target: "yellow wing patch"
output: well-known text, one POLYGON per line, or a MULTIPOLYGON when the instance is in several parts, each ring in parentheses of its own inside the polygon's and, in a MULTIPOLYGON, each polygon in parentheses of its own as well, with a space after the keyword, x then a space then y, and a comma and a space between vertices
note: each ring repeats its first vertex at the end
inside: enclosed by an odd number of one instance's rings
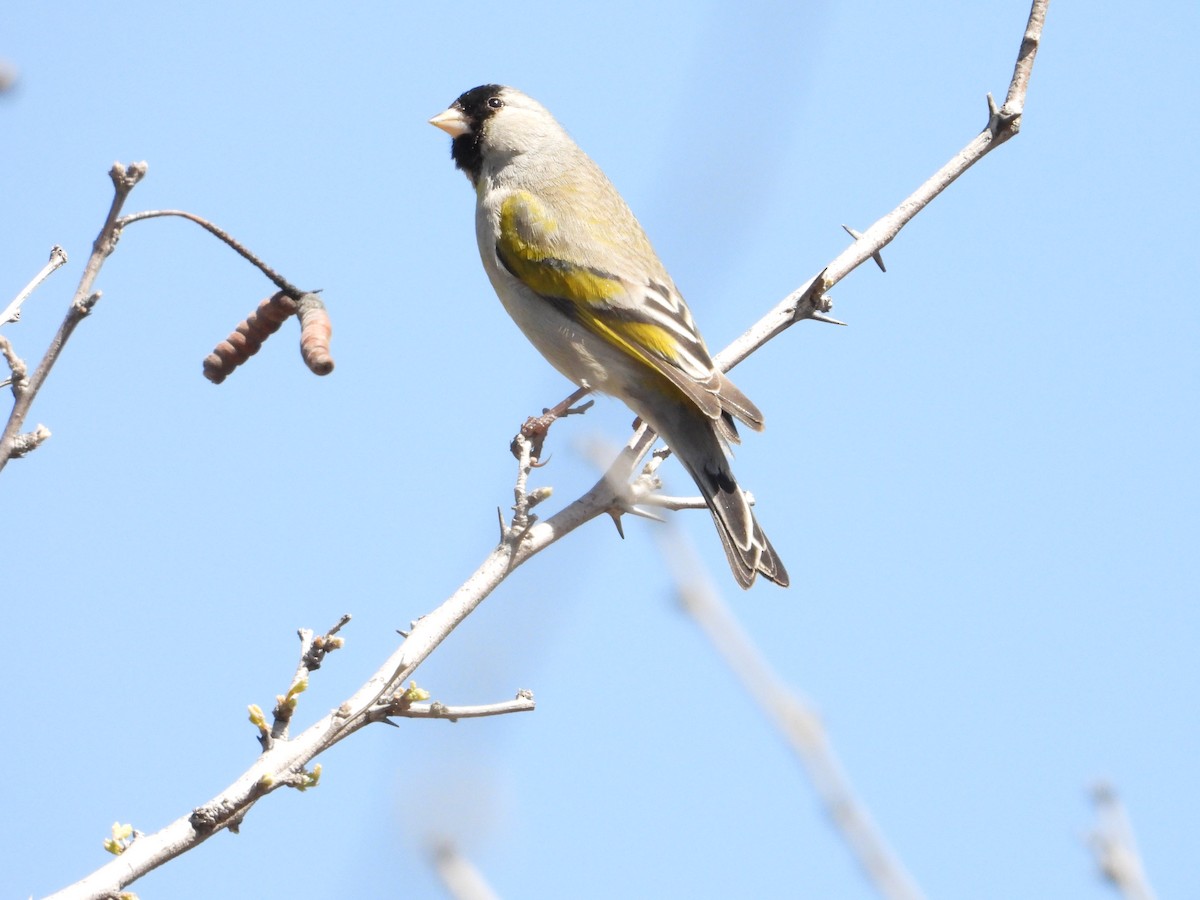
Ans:
POLYGON ((629 285, 620 277, 556 256, 558 225, 542 204, 528 192, 518 191, 505 198, 500 208, 497 253, 504 267, 533 291, 559 306, 565 314, 649 368, 662 374, 710 415, 719 415, 720 408, 715 396, 677 369, 675 363, 680 358, 677 337, 666 327, 621 312, 612 301, 629 292, 629 285))
POLYGON ((568 300, 583 308, 605 304, 625 289, 620 279, 597 270, 579 266, 555 256, 557 224, 541 204, 530 193, 521 191, 511 195, 501 204, 497 252, 505 267, 530 288, 541 295, 568 300))

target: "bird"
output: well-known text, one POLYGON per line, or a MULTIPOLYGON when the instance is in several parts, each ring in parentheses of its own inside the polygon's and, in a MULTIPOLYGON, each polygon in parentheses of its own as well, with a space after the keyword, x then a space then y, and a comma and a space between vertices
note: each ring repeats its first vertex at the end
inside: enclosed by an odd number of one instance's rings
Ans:
POLYGON ((451 157, 476 190, 475 232, 483 266, 504 308, 537 350, 561 373, 577 385, 619 398, 661 437, 694 480, 711 514, 735 579, 742 588, 750 588, 758 575, 785 588, 790 583, 786 568, 755 518, 749 499, 735 479, 726 453, 730 444, 740 442, 734 419, 756 431, 763 430, 763 414, 715 365, 687 305, 630 208, 603 172, 542 104, 513 87, 487 83, 462 93, 448 108, 428 121, 451 137, 451 157))

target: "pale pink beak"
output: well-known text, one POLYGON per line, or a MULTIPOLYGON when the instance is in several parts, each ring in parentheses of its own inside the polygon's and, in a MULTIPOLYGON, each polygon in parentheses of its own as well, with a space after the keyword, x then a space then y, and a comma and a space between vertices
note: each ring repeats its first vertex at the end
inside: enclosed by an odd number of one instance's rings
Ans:
POLYGON ((429 123, 449 134, 452 138, 456 138, 470 131, 470 125, 462 110, 452 106, 429 120, 429 123))

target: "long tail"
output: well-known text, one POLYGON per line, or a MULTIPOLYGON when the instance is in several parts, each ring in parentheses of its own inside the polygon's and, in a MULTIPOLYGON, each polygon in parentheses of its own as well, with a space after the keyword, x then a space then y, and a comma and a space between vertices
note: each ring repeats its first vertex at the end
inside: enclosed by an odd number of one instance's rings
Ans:
POLYGON ((689 448, 685 456, 675 447, 671 447, 695 481, 711 512, 734 577, 743 589, 749 588, 759 573, 781 587, 788 587, 790 580, 785 567, 755 518, 747 497, 737 484, 716 433, 715 424, 709 424, 707 439, 696 440, 695 428, 692 435, 693 440, 680 444, 689 448))
POLYGON ((748 548, 737 547, 727 524, 720 513, 710 504, 716 528, 735 578, 742 589, 748 589, 753 583, 757 573, 761 573, 765 578, 782 587, 788 587, 790 583, 789 575, 771 543, 751 514, 751 522, 753 530, 751 544, 748 548))

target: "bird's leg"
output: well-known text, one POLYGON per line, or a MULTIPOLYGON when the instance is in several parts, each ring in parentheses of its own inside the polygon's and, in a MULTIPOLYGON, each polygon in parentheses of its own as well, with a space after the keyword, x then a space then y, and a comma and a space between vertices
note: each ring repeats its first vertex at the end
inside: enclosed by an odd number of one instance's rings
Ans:
MULTIPOLYGON (((573 405, 591 392, 591 388, 581 387, 552 408, 544 409, 542 415, 528 418, 520 430, 520 435, 531 442, 531 456, 535 467, 542 465, 541 459, 543 443, 551 425, 556 419, 574 414, 582 414, 593 405, 594 401, 590 400, 578 406, 573 405)), ((511 447, 514 456, 519 456, 519 448, 515 438, 511 447)))

